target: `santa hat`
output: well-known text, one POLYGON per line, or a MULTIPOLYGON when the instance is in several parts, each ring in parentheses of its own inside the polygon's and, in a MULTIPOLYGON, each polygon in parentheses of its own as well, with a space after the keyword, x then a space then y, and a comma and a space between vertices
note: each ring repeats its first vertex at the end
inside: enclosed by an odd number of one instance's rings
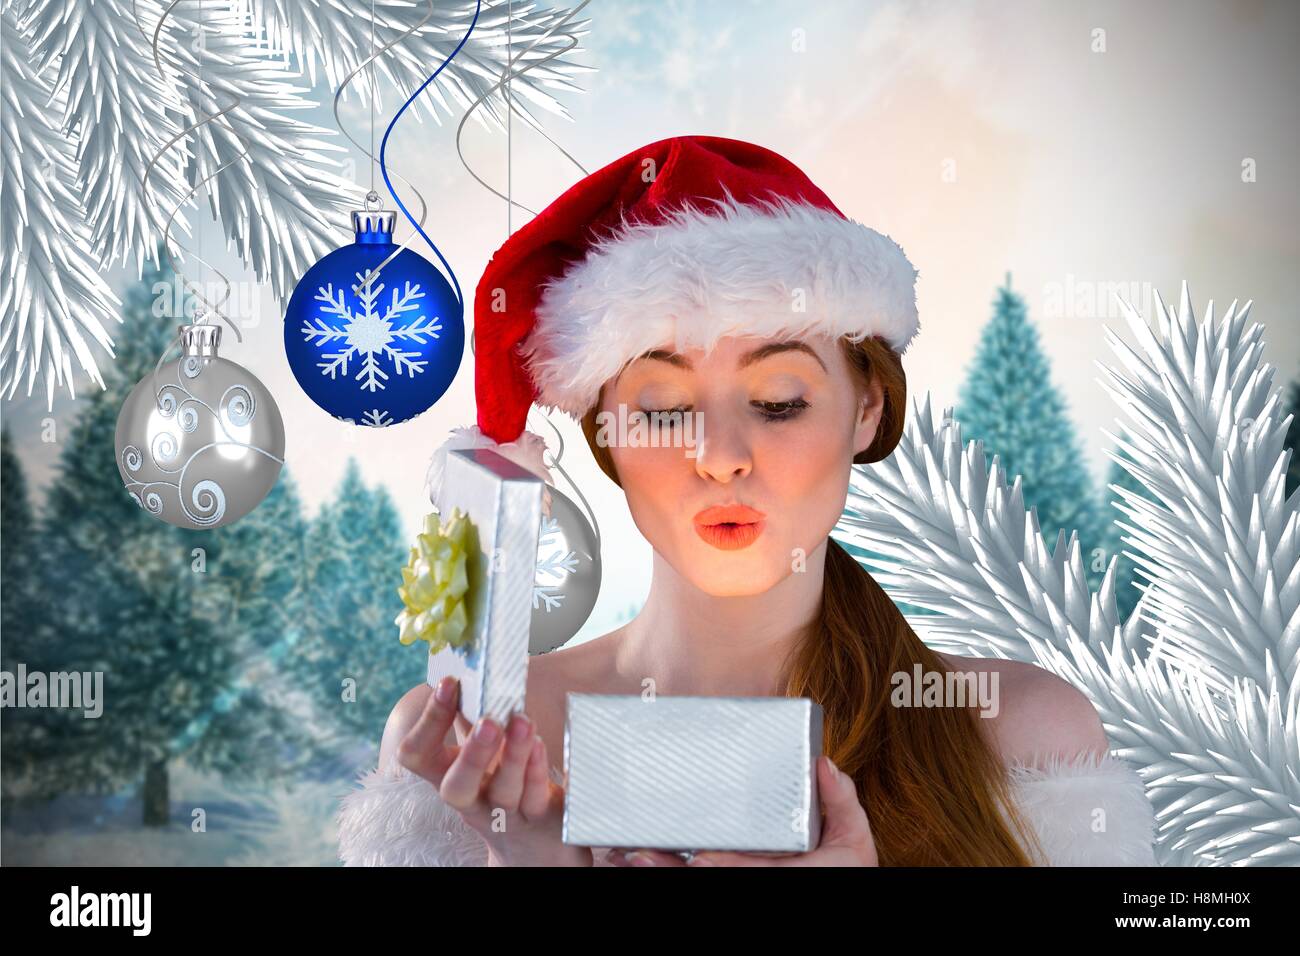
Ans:
POLYGON ((886 236, 845 216, 795 164, 769 149, 738 140, 709 136, 682 136, 662 140, 636 150, 580 180, 498 248, 478 283, 475 299, 475 377, 477 428, 461 428, 435 453, 429 472, 430 497, 437 506, 446 452, 454 448, 491 447, 549 481, 542 438, 526 430, 526 416, 533 403, 581 418, 597 399, 602 385, 638 356, 659 347, 711 349, 724 335, 787 336, 821 332, 858 341, 875 335, 902 354, 919 329, 914 289, 917 273, 899 245, 886 236))

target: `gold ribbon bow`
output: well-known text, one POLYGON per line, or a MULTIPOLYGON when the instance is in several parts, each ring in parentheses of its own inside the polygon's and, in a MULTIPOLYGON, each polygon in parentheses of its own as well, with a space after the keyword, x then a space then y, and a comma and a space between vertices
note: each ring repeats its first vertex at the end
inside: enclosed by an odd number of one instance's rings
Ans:
POLYGON ((400 629, 399 640, 407 646, 418 640, 428 641, 431 655, 448 646, 465 648, 472 640, 467 604, 469 587, 468 558, 477 548, 476 531, 468 516, 454 508, 448 519, 440 524, 438 514, 426 514, 422 533, 417 536, 417 545, 411 549, 407 564, 402 569, 403 584, 397 590, 405 606, 394 621, 400 629))

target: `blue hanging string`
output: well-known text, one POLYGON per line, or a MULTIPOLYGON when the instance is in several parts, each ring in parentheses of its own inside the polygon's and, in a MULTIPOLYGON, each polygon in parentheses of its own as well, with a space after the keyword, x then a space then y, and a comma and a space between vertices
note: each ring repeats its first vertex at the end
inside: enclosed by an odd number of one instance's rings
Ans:
POLYGON ((426 241, 446 270, 454 287, 458 302, 463 310, 464 298, 454 271, 441 252, 411 213, 398 195, 391 181, 386 163, 386 148, 392 132, 402 115, 420 95, 459 53, 474 31, 480 13, 482 0, 477 1, 474 17, 467 32, 456 47, 431 76, 421 84, 399 109, 387 127, 382 140, 379 155, 379 163, 381 172, 386 185, 397 206, 420 235, 426 241))

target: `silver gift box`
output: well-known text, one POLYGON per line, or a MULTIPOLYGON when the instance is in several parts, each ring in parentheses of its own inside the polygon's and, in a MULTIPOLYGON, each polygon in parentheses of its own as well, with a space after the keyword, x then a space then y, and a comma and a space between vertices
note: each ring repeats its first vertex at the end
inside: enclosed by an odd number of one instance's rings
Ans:
POLYGON ((564 758, 567 784, 562 836, 566 844, 595 847, 634 847, 675 851, 725 850, 767 852, 806 852, 816 847, 821 828, 815 763, 822 750, 822 708, 808 698, 663 696, 648 700, 640 695, 567 694, 564 758))
POLYGON ((512 712, 524 709, 533 590, 545 482, 521 467, 489 449, 454 450, 447 455, 440 516, 445 520, 456 507, 468 516, 477 531, 479 552, 470 556, 467 569, 470 589, 469 621, 474 636, 469 649, 448 647, 429 657, 427 682, 434 687, 446 674, 461 679, 461 711, 471 723, 486 715, 504 724, 512 712))

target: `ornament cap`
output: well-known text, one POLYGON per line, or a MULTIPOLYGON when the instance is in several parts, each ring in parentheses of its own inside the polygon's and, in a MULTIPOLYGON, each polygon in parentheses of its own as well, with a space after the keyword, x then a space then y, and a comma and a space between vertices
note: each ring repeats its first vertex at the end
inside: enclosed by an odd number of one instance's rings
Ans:
POLYGON ((211 358, 217 357, 221 337, 222 327, 217 324, 198 324, 182 325, 178 327, 184 355, 211 358))
POLYGON ((352 210, 351 217, 352 225, 358 242, 392 243, 396 222, 396 212, 391 210, 371 209, 352 210))

